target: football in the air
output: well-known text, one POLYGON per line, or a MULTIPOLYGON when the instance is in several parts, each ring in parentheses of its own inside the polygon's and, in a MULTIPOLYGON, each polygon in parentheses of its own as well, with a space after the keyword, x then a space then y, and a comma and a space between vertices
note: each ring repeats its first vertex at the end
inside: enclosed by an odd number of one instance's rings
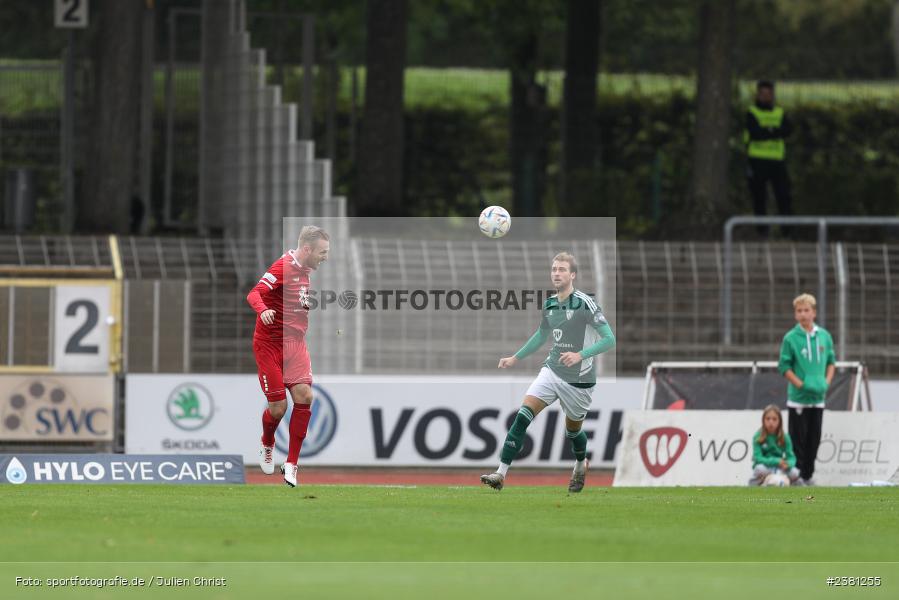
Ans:
POLYGON ((481 231, 484 235, 494 239, 502 237, 507 234, 511 226, 511 218, 507 210, 499 206, 491 206, 484 209, 480 215, 478 223, 481 231))
POLYGON ((783 487, 790 486, 790 481, 789 477, 785 474, 781 472, 775 472, 767 475, 763 483, 764 486, 770 486, 783 487))

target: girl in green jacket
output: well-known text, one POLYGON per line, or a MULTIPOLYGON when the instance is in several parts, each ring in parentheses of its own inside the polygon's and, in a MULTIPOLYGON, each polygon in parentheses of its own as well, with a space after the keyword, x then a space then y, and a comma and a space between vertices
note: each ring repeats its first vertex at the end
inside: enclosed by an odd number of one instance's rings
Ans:
POLYGON ((795 484, 799 478, 800 472, 795 466, 796 460, 791 439, 788 433, 784 431, 780 407, 772 404, 765 407, 762 417, 762 428, 753 435, 753 470, 749 485, 762 485, 767 477, 776 473, 785 474, 789 479, 791 484, 795 484))

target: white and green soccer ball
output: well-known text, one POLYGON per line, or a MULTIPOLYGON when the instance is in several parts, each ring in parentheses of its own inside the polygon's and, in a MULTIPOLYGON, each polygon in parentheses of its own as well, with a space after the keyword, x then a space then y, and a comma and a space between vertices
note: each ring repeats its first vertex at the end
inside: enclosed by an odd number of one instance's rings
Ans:
POLYGON ((767 486, 784 487, 790 486, 790 479, 785 473, 779 472, 768 474, 763 482, 763 486, 767 486))
POLYGON ((511 218, 507 210, 500 206, 489 206, 481 212, 478 223, 480 229, 483 234, 491 238, 496 239, 502 237, 507 234, 511 226, 511 218))

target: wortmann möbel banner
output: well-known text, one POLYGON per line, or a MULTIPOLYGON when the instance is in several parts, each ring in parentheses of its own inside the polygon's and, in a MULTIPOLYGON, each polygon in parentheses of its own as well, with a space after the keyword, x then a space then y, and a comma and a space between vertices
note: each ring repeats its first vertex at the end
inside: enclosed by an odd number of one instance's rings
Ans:
MULTIPOLYGON (((761 411, 634 411, 625 412, 622 438, 614 482, 614 486, 743 486, 748 484, 752 467, 752 437, 761 425, 761 411)), ((814 479, 818 485, 841 486, 887 480, 894 477, 899 469, 899 413, 850 413, 839 411, 824 411, 822 440, 817 455, 814 479)), ((783 416, 786 427, 788 417, 785 410, 783 416)))

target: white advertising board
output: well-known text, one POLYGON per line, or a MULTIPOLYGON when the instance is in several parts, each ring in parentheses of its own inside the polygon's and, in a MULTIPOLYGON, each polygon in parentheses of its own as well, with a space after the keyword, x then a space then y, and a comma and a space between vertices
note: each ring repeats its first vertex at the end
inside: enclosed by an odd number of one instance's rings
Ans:
POLYGON ((107 441, 113 439, 115 381, 113 375, 82 375, 51 373, 36 373, 32 374, 0 374, 0 440, 7 441, 53 442, 68 441, 107 441))
MULTIPOLYGON (((460 378, 335 376, 316 381, 313 413, 300 461, 306 464, 362 466, 495 466, 507 428, 517 411, 531 378, 487 377, 460 378)), ((126 452, 131 453, 196 453, 241 454, 250 465, 258 459, 262 412, 265 404, 256 375, 177 375, 129 375, 126 380, 126 452)), ((600 382, 595 388, 593 406, 583 426, 588 435, 593 466, 614 466, 623 411, 639 407, 644 380, 619 378, 614 382, 600 382)), ((516 465, 535 467, 570 467, 573 459, 564 432, 564 419, 557 403, 542 412, 528 430, 528 438, 516 465)), ((286 455, 288 412, 277 433, 278 461, 286 455)))
POLYGON ((892 412, 899 411, 899 381, 883 380, 870 380, 870 390, 872 401, 872 407, 874 411, 885 411, 892 412))
MULTIPOLYGON (((623 435, 614 482, 615 486, 742 486, 747 485, 752 467, 752 435, 760 428, 761 411, 659 411, 629 411, 625 414, 623 435)), ((851 483, 890 479, 899 470, 899 413, 824 411, 822 439, 817 457, 814 479, 820 485, 844 486, 851 483)))

